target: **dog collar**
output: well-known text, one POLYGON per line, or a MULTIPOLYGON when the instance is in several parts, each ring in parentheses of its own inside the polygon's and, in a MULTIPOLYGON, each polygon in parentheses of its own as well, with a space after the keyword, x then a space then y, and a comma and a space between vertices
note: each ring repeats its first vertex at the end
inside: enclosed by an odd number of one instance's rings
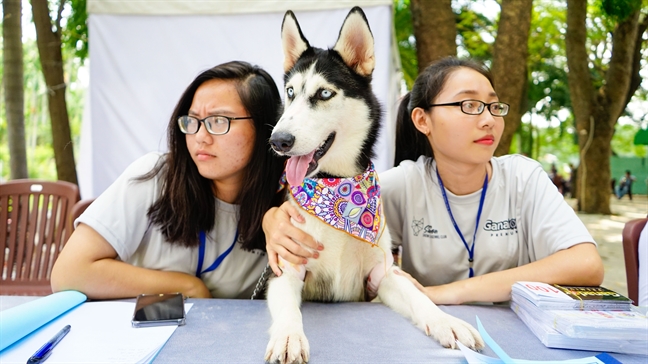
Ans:
POLYGON ((384 227, 378 177, 372 162, 362 174, 350 178, 305 178, 303 183, 298 186, 292 186, 287 183, 285 172, 281 180, 281 185, 289 187, 290 195, 302 209, 337 229, 365 242, 376 245, 384 227))

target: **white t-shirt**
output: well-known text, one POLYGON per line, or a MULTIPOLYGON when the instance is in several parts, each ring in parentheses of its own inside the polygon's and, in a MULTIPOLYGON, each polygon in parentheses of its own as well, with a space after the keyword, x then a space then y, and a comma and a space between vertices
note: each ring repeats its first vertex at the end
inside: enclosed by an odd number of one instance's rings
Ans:
MULTIPOLYGON (((490 159, 493 171, 488 185, 474 248, 474 276, 508 269, 541 259, 553 253, 583 242, 595 242, 573 210, 565 201, 538 162, 519 155, 509 155, 490 159)), ((421 156, 416 162, 404 161, 398 166, 379 175, 386 219, 395 246, 402 245, 402 268, 426 286, 444 284, 469 278, 469 254, 453 224, 445 204, 437 178, 435 161, 430 172, 426 167, 427 158, 421 156)), ((446 190, 447 197, 454 217, 469 247, 472 246, 481 190, 468 195, 458 196, 446 190)))
POLYGON ((642 230, 639 240, 638 251, 639 268, 638 289, 638 306, 648 306, 648 222, 642 230))
MULTIPOLYGON (((150 171, 161 157, 159 153, 149 153, 132 163, 112 185, 91 204, 88 208, 74 223, 77 224, 81 222, 91 227, 109 242, 116 251, 120 260, 136 266, 157 270, 182 272, 195 275, 198 262, 198 247, 189 248, 168 243, 157 226, 149 225, 147 214, 149 207, 157 200, 161 193, 161 180, 157 177, 144 181, 132 180, 150 171)), ((214 298, 251 298, 256 283, 267 263, 267 259, 264 251, 257 250, 250 252, 241 249, 241 245, 237 243, 229 255, 223 260, 218 268, 201 276, 214 298)), ((206 234, 206 245, 203 266, 203 270, 207 268, 224 252, 232 245, 237 227, 239 207, 216 199, 217 218, 214 229, 206 234)))

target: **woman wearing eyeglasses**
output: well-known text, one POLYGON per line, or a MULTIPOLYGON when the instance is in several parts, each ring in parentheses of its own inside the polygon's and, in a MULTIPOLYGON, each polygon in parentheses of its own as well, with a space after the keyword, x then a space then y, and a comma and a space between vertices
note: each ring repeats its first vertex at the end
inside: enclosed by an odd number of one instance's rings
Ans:
POLYGON ((130 297, 143 293, 181 292, 190 297, 249 298, 267 262, 264 251, 265 238, 260 227, 264 212, 283 201, 277 190, 284 163, 274 155, 266 145, 281 108, 280 95, 272 78, 264 70, 244 62, 228 62, 203 72, 187 88, 179 100, 168 125, 168 154, 150 153, 135 161, 77 220, 78 225, 55 263, 51 278, 53 291, 76 289, 95 299, 130 297))
MULTIPOLYGON (((400 105, 397 126, 395 168, 379 174, 386 219, 395 246, 402 246, 402 268, 436 304, 459 304, 467 302, 497 302, 510 300, 512 283, 518 281, 538 281, 568 285, 599 285, 603 278, 603 266, 593 238, 536 161, 517 155, 492 157, 504 129, 504 117, 510 106, 498 100, 489 71, 477 63, 447 57, 427 67, 417 78, 410 94, 406 95, 400 105)), ((274 273, 281 274, 275 263, 277 251, 287 261, 298 263, 318 257, 312 251, 323 248, 310 237, 287 229, 284 235, 277 234, 274 227, 291 215, 298 220, 299 212, 286 205, 269 210, 263 222, 268 238, 267 250, 274 273), (302 242, 302 246, 290 240, 302 242)))

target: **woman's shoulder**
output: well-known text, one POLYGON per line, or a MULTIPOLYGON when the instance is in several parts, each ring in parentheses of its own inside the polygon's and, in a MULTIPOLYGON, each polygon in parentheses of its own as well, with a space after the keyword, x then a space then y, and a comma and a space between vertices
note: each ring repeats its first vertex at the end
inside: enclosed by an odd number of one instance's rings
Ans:
POLYGON ((430 157, 420 156, 416 161, 410 160, 405 160, 401 161, 399 165, 392 168, 386 171, 382 172, 382 174, 401 174, 422 173, 426 173, 427 165, 432 161, 430 157))
POLYGON ((150 152, 133 161, 129 166, 125 169, 123 174, 129 176, 134 177, 138 177, 151 171, 160 163, 162 163, 165 157, 165 153, 155 152, 150 152))
POLYGON ((543 170, 541 164, 535 160, 519 154, 511 154, 498 157, 493 157, 491 161, 496 168, 505 176, 509 176, 527 177, 535 173, 539 170, 543 170))
POLYGON ((399 165, 385 171, 379 172, 379 176, 381 184, 394 182, 401 184, 404 182, 409 182, 418 180, 421 176, 425 176, 427 168, 426 165, 429 158, 422 156, 416 161, 408 160, 401 161, 399 165))
POLYGON ((138 165, 144 167, 148 166, 152 167, 159 163, 161 160, 165 158, 165 154, 160 152, 149 152, 136 159, 131 165, 138 165))

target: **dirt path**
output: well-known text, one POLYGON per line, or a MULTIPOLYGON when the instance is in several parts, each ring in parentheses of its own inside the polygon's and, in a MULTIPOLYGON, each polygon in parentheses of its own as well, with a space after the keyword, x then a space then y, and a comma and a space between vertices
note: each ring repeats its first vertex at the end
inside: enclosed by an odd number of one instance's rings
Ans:
MULTIPOLYGON (((614 290, 627 296, 627 289, 623 251, 622 242, 622 231, 625 223, 633 219, 645 217, 648 213, 648 199, 646 195, 634 195, 631 202, 626 195, 621 201, 612 195, 611 198, 611 205, 612 215, 590 214, 577 213, 598 244, 600 253, 605 267, 605 275, 603 286, 614 290)), ((566 199, 570 205, 574 206, 576 202, 572 199, 566 199)))

